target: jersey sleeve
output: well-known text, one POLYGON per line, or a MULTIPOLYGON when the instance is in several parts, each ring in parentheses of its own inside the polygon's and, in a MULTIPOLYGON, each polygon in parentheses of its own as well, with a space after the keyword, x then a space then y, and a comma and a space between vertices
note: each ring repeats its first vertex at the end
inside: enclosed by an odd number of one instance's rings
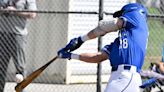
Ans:
POLYGON ((112 47, 113 43, 109 44, 111 45, 107 45, 102 48, 101 51, 107 53, 109 55, 112 49, 112 47))
POLYGON ((133 28, 137 26, 137 22, 134 17, 133 17, 129 14, 125 14, 125 15, 120 17, 120 19, 122 19, 124 21, 123 26, 125 28, 129 28, 127 29, 133 28))

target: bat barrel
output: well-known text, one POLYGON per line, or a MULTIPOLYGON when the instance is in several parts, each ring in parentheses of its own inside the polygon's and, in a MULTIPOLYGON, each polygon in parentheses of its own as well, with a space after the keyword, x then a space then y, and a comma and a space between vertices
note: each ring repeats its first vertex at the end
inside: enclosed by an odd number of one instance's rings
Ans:
POLYGON ((55 57, 47 63, 32 73, 24 79, 21 83, 17 84, 15 88, 16 92, 20 92, 29 84, 37 77, 47 68, 50 64, 58 58, 57 56, 55 57))

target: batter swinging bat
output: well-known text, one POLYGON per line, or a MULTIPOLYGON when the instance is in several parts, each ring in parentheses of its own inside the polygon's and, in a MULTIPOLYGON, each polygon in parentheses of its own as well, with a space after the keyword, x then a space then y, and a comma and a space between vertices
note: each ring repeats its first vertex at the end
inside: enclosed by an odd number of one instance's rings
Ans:
POLYGON ((42 70, 44 70, 54 61, 58 58, 57 56, 55 57, 47 63, 35 71, 33 72, 28 76, 21 82, 18 84, 17 84, 15 88, 16 92, 22 92, 23 89, 29 84, 37 77, 44 71, 42 70))

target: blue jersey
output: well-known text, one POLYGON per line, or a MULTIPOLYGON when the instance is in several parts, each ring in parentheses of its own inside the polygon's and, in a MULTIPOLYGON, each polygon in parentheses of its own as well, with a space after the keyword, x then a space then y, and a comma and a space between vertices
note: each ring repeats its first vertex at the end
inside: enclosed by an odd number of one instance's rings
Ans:
POLYGON ((131 5, 130 3, 128 8, 128 6, 123 7, 122 9, 128 10, 130 11, 125 11, 121 17, 120 15, 121 20, 122 18, 124 22, 124 28, 119 31, 119 35, 118 38, 116 38, 114 42, 109 45, 106 45, 102 50, 106 52, 109 56, 110 62, 111 62, 111 66, 117 66, 121 64, 127 64, 136 66, 139 72, 143 64, 144 60, 144 55, 145 57, 147 43, 148 37, 148 29, 146 15, 145 13, 147 12, 145 8, 139 4, 135 4, 134 7, 129 6, 131 5))

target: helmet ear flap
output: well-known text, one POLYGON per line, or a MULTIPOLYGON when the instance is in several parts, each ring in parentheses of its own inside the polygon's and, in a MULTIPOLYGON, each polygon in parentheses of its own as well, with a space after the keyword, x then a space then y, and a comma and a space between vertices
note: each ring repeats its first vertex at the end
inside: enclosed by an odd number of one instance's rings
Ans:
POLYGON ((122 16, 122 15, 124 12, 124 10, 118 10, 120 11, 116 11, 113 15, 114 18, 122 16))

